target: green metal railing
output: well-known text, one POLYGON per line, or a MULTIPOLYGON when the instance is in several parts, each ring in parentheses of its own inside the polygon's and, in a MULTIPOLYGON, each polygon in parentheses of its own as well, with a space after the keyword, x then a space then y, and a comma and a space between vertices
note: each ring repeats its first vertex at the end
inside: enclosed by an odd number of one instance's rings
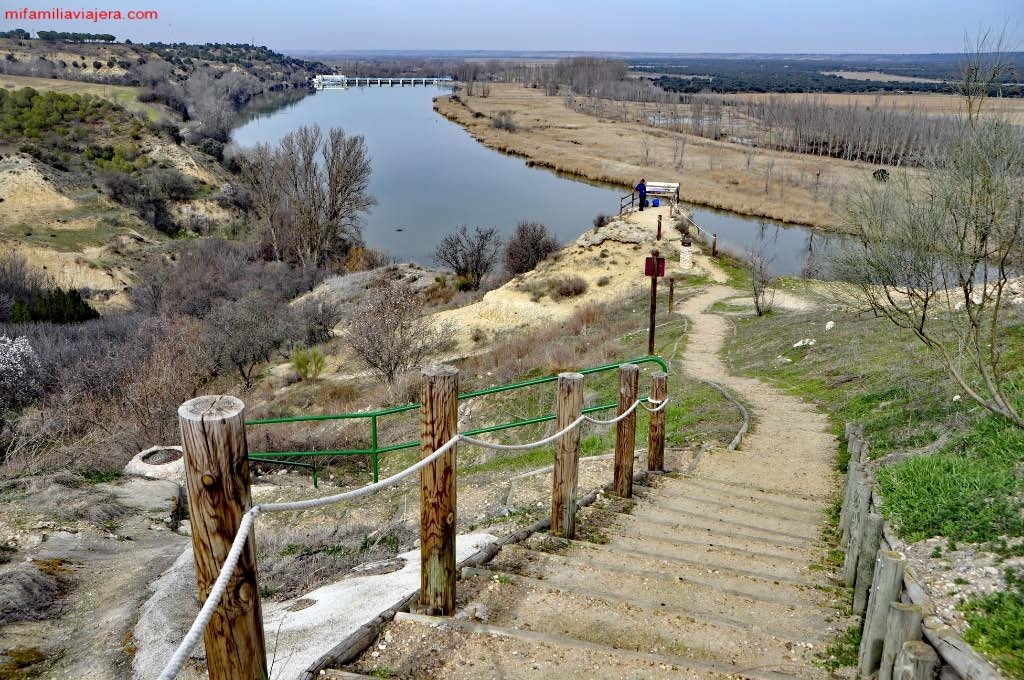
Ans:
MULTIPOLYGON (((314 486, 319 482, 316 458, 334 456, 370 456, 374 482, 379 481, 379 458, 382 454, 419 447, 419 440, 379 446, 379 419, 388 416, 418 410, 421 404, 414 403, 406 405, 366 412, 300 416, 258 419, 246 421, 246 426, 261 426, 305 422, 366 419, 370 420, 370 448, 329 450, 266 452, 253 452, 248 456, 251 461, 311 469, 314 486), (292 458, 311 458, 312 462, 291 461, 292 458)), ((545 377, 459 394, 458 401, 535 386, 557 381, 557 374, 545 377)), ((556 414, 551 413, 540 416, 527 418, 470 430, 462 434, 473 436, 556 420, 556 414)), ((585 375, 617 370, 620 365, 628 363, 634 364, 655 363, 667 372, 668 368, 663 359, 657 356, 645 356, 638 359, 588 368, 578 371, 585 375)), ((584 414, 602 411, 617 406, 617 401, 593 406, 583 409, 584 414)))

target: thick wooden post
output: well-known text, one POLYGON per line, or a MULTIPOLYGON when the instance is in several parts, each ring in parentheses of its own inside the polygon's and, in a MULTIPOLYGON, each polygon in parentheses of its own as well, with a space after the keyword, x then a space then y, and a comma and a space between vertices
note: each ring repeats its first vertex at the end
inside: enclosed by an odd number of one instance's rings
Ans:
POLYGON ((856 576, 857 563, 861 559, 873 559, 874 553, 861 554, 861 546, 864 528, 869 511, 871 492, 872 487, 860 480, 855 488, 852 500, 853 505, 846 556, 844 560, 842 574, 847 585, 854 585, 856 576))
POLYGON ((855 573, 852 608, 855 615, 863 615, 866 609, 875 566, 872 556, 876 555, 880 547, 884 520, 880 514, 874 513, 868 513, 860 525, 860 534, 858 554, 855 573))
POLYGON ((859 656, 859 670, 862 677, 868 677, 879 667, 890 604, 899 600, 902 588, 904 567, 906 559, 902 553, 894 551, 879 551, 876 563, 871 591, 865 617, 859 656))
MULTIPOLYGON (((648 438, 648 471, 664 471, 665 419, 666 413, 663 409, 650 414, 648 438)), ((658 371, 651 374, 652 380, 651 384, 650 397, 652 401, 661 402, 667 398, 668 394, 667 380, 668 374, 662 371, 658 371)), ((658 405, 652 403, 652 407, 658 405)))
MULTIPOLYGON (((550 534, 572 539, 575 534, 576 495, 580 438, 580 428, 578 427, 563 435, 557 442, 553 474, 550 534)), ((562 373, 558 375, 557 392, 556 430, 561 431, 580 417, 583 403, 583 375, 578 373, 562 373)))
POLYGON ((669 277, 669 289, 668 310, 670 314, 673 310, 674 306, 674 286, 675 282, 674 277, 669 277))
POLYGON ((662 215, 659 214, 657 220, 657 235, 656 240, 660 241, 662 238, 662 215))
POLYGON ((878 680, 892 680, 895 661, 905 642, 921 640, 923 611, 921 606, 899 602, 892 602, 889 610, 878 677, 878 680))
POLYGON ((938 663, 938 656, 934 649, 926 643, 921 641, 909 641, 904 644, 896 659, 893 671, 893 680, 933 680, 938 663))
MULTIPOLYGON (((456 544, 456 451, 454 446, 437 460, 421 470, 421 516, 420 529, 421 551, 421 580, 420 603, 428 615, 453 615, 455 608, 456 570, 455 550, 456 544)), ((434 364, 422 369, 421 398, 421 459, 430 455, 457 434, 458 371, 454 366, 434 364)))
POLYGON ((717 247, 717 234, 713 234, 712 245, 712 257, 717 256, 718 252, 717 247))
MULTIPOLYGON (((178 414, 183 446, 187 490, 199 599, 203 602, 207 598, 233 543, 242 517, 251 507, 250 476, 244 418, 244 404, 234 396, 200 396, 179 406, 178 414)), ((268 676, 256 562, 254 533, 250 532, 229 584, 204 633, 209 680, 265 680, 268 676)))
MULTIPOLYGON (((636 413, 635 409, 630 415, 619 421, 616 427, 616 442, 613 479, 614 492, 621 497, 629 499, 632 495, 633 465, 635 446, 636 413)), ((638 387, 639 367, 634 364, 624 364, 619 367, 619 387, 617 416, 625 413, 636 400, 638 387)))

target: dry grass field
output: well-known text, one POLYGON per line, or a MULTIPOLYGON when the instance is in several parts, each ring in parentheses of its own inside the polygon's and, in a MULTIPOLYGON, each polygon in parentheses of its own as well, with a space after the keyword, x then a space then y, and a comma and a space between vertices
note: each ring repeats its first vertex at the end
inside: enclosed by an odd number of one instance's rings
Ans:
POLYGON ((465 127, 474 137, 491 148, 526 157, 531 164, 603 182, 631 187, 642 177, 652 181, 680 181, 682 200, 738 213, 839 230, 849 190, 870 179, 874 165, 753 148, 742 144, 712 140, 644 125, 599 118, 568 109, 562 97, 547 96, 541 91, 520 86, 495 84, 489 97, 438 98, 434 106, 441 114, 465 127), (491 125, 494 114, 509 110, 517 131, 497 130, 491 125))

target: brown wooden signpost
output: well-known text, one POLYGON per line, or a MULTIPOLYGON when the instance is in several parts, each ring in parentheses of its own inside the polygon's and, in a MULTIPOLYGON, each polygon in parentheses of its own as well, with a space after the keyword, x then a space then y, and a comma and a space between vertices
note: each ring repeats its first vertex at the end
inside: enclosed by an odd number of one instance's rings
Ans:
POLYGON ((656 311, 657 303, 657 280, 659 276, 664 276, 665 272, 665 258, 659 256, 659 250, 653 250, 652 255, 646 258, 645 263, 645 275, 651 278, 650 314, 649 321, 648 350, 648 355, 654 355, 655 339, 656 311))

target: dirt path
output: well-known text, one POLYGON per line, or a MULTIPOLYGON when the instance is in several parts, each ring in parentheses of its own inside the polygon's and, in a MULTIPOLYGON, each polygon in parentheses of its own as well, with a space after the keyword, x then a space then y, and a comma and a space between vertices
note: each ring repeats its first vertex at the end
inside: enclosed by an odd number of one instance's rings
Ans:
MULTIPOLYGON (((676 451, 665 461, 683 474, 656 475, 635 486, 634 499, 607 498, 581 511, 575 541, 537 534, 520 544, 506 547, 486 568, 466 569, 458 587, 458 614, 452 619, 401 613, 362 657, 342 673, 327 672, 327 678, 377 677, 459 679, 481 678, 589 677, 601 680, 664 678, 829 678, 818 662, 821 652, 844 622, 829 598, 826 575, 818 566, 826 547, 820 539, 828 502, 836 483, 832 466, 837 448, 825 417, 812 407, 754 380, 731 376, 719 356, 728 330, 728 319, 705 312, 713 303, 737 296, 736 290, 717 283, 677 308, 693 322, 685 355, 672 368, 725 386, 747 404, 756 424, 737 451, 712 450, 695 459, 676 451)), ((697 258, 717 282, 725 279, 712 262, 697 258)))
POLYGON ((693 474, 823 501, 833 492, 837 485, 834 463, 838 442, 830 431, 827 417, 813 406, 755 379, 734 376, 729 373, 720 356, 730 322, 724 317, 706 312, 714 303, 736 296, 736 290, 725 286, 717 285, 679 305, 677 310, 691 319, 692 327, 687 350, 681 362, 683 370, 696 378, 716 382, 727 387, 749 406, 755 425, 736 452, 720 451, 704 457, 693 474))

